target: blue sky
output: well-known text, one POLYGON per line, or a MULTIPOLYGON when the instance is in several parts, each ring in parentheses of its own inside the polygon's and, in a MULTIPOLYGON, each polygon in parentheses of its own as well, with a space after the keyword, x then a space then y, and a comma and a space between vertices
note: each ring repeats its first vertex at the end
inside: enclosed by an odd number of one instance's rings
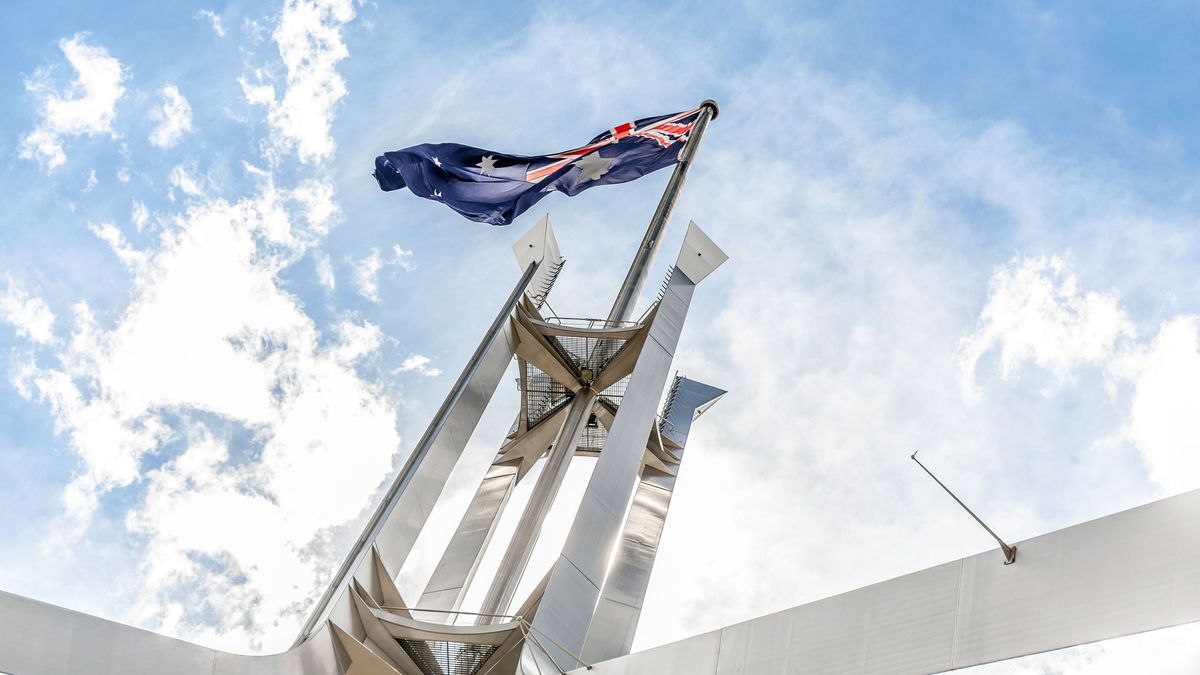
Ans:
MULTIPOLYGON (((0 27, 0 184, 10 199, 0 215, 0 448, 0 588, 241 652, 284 648, 373 500, 415 441, 517 273, 507 248, 541 213, 550 212, 568 263, 551 303, 565 316, 603 315, 667 174, 567 198, 554 194, 508 229, 469 223, 435 203, 378 191, 369 175, 375 154, 417 143, 451 141, 526 155, 569 148, 624 120, 721 102, 662 251, 677 247, 686 218, 697 220, 732 257, 700 292, 676 363, 684 373, 732 392, 695 429, 637 643, 646 647, 987 549, 990 543, 906 459, 913 449, 1014 540, 1200 486, 1198 447, 1200 288, 1195 179, 1200 162, 1196 28, 1200 10, 1190 3, 923 4, 827 3, 663 4, 444 3, 415 7, 337 0, 249 3, 37 3, 0 27)), ((1182 672, 1197 659, 1195 630, 1181 629, 992 667, 997 672, 1125 672, 1132 654, 1154 649, 1162 672, 1182 672)), ((506 425, 516 392, 502 389, 434 521, 451 529, 506 425)), ((401 585, 419 591, 443 541, 436 533, 424 539, 401 585)), ((560 521, 542 538, 541 560, 563 531, 560 521)))

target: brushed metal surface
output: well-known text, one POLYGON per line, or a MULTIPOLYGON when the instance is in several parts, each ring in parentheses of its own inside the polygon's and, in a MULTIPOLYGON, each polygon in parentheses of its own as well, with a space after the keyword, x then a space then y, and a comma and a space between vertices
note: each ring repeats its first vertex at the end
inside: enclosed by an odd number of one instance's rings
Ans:
POLYGON ((486 474, 437 566, 432 574, 418 603, 418 607, 425 609, 458 610, 507 501, 515 484, 518 468, 514 465, 492 465, 486 474))
POLYGON ((979 554, 660 647, 595 664, 591 671, 575 670, 571 673, 646 675, 668 672, 720 675, 736 673, 894 673, 899 675, 940 672, 1029 655, 1200 620, 1200 489, 1020 542, 1020 556, 1014 565, 1004 565, 994 548, 979 554), (673 662, 690 658, 686 671, 668 671, 673 662), (715 657, 708 659, 714 639, 720 645, 715 657))
MULTIPOLYGON (((634 494, 617 550, 594 613, 581 656, 588 663, 614 658, 630 653, 677 477, 643 467, 641 477, 634 494)), ((676 456, 682 462, 693 420, 709 408, 726 391, 686 378, 680 378, 674 388, 673 399, 663 421, 663 435, 679 446, 676 456)))
POLYGON ((635 364, 625 393, 582 499, 562 552, 553 567, 532 628, 546 637, 545 653, 526 644, 520 672, 533 673, 576 663, 583 648, 606 576, 608 562, 617 542, 646 449, 647 431, 651 428, 656 407, 668 375, 673 355, 695 286, 687 276, 677 269, 672 274, 649 329, 648 338, 635 364))

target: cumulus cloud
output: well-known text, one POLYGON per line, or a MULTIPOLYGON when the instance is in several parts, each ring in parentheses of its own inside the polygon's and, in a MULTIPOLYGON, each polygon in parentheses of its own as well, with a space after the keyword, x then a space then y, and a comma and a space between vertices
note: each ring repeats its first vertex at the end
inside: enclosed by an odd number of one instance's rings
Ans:
POLYGON ((1058 256, 1032 258, 1019 258, 997 270, 990 280, 987 303, 981 313, 977 329, 963 340, 960 359, 965 390, 969 398, 978 400, 979 392, 974 382, 974 372, 980 358, 991 349, 998 348, 1003 375, 1010 376, 1019 364, 1028 361, 1062 376, 1078 365, 1104 363, 1111 355, 1120 339, 1132 335, 1133 326, 1114 295, 1079 291, 1077 279, 1058 256))
POLYGON ((25 83, 26 89, 38 99, 40 120, 36 128, 21 140, 20 157, 28 159, 35 159, 51 172, 68 160, 62 143, 64 137, 84 135, 93 136, 104 134, 114 135, 113 126, 116 116, 116 104, 125 92, 123 84, 125 75, 123 65, 102 46, 88 44, 85 35, 77 34, 71 38, 59 40, 59 47, 75 72, 75 80, 61 92, 51 84, 49 71, 41 70, 25 83))
POLYGON ((151 111, 150 118, 159 123, 149 137, 150 142, 159 148, 166 149, 178 143, 183 136, 193 131, 192 116, 190 104, 175 85, 170 84, 163 87, 160 91, 163 103, 151 111))
POLYGON ((435 377, 441 374, 440 369, 430 366, 432 360, 425 356, 418 354, 412 354, 404 360, 400 366, 395 371, 396 373, 415 372, 426 377, 435 377))
POLYGON ((1139 339, 1117 296, 1081 290, 1075 276, 1061 258, 1016 259, 995 271, 976 332, 964 339, 961 354, 962 378, 969 395, 978 401, 980 392, 973 380, 977 362, 988 350, 999 349, 1002 373, 1008 374, 1028 362, 1062 377, 1076 369, 1089 366, 1103 373, 1113 389, 1128 388, 1130 401, 1118 436, 1137 448, 1151 480, 1172 493, 1200 485, 1200 385, 1200 316, 1179 315, 1160 323, 1153 338, 1139 339))
MULTIPOLYGON (((25 375, 34 392, 52 408, 58 429, 81 459, 81 470, 64 492, 64 537, 83 530, 106 492, 138 482, 145 484, 146 496, 126 517, 132 531, 147 538, 140 621, 227 647, 281 647, 307 607, 306 599, 326 581, 331 561, 327 531, 357 516, 389 469, 398 445, 394 404, 385 393, 356 374, 355 363, 380 349, 381 334, 375 325, 342 322, 327 340, 291 295, 280 288, 277 273, 304 253, 303 237, 282 235, 280 227, 292 224, 281 192, 268 190, 236 203, 214 198, 191 204, 133 270, 134 299, 111 329, 98 325, 86 303, 76 306, 71 342, 58 354, 60 364, 25 375), (145 456, 162 451, 180 444, 184 450, 157 470, 144 471, 145 456), (251 432, 250 439, 233 444, 229 435, 240 428, 251 432), (318 489, 329 498, 312 500, 318 489)), ((114 226, 93 227, 121 255, 132 255, 114 226)))
POLYGON ((0 296, 0 319, 12 326, 18 334, 41 344, 48 344, 54 341, 54 325, 56 318, 42 298, 30 295, 24 285, 6 275, 6 289, 0 296))
POLYGON ((336 146, 332 134, 332 122, 337 105, 347 92, 345 81, 336 69, 338 63, 350 55, 342 39, 342 27, 353 19, 355 14, 352 0, 286 0, 273 33, 285 70, 283 96, 278 96, 272 82, 252 82, 243 76, 240 81, 245 97, 249 102, 266 106, 272 135, 268 150, 269 156, 276 157, 285 152, 294 151, 303 163, 319 162, 332 156, 336 146))
POLYGON ((1163 323, 1152 340, 1116 357, 1109 366, 1110 372, 1132 386, 1132 399, 1124 434, 1138 449, 1147 467, 1151 479, 1172 493, 1200 486, 1200 317, 1189 315, 1174 318, 1163 323))

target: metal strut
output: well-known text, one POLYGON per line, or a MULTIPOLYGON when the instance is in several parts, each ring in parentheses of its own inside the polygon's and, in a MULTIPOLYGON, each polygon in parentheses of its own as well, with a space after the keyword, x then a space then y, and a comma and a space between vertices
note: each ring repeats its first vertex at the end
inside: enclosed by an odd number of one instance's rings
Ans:
POLYGON ((915 462, 965 510, 969 514, 974 518, 976 522, 986 530, 999 544, 1005 557, 1004 565, 1009 565, 1014 563, 1016 559, 1017 547, 1008 545, 968 507, 926 467, 916 458, 917 452, 915 452, 909 457, 915 462))

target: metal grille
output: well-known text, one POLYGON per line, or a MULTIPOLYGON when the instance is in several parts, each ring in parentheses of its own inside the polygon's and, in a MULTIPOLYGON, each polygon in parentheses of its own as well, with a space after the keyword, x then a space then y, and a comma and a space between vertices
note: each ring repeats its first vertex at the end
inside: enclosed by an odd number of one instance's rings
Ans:
POLYGON ((551 341, 561 348, 561 350, 570 362, 574 364, 578 371, 589 370, 596 374, 611 360, 624 344, 626 340, 621 339, 569 336, 554 336, 551 341))
POLYGON ((571 394, 567 388, 547 374, 531 364, 527 363, 525 392, 527 409, 527 421, 529 426, 535 425, 569 399, 571 394))
POLYGON ((592 414, 585 428, 578 445, 579 449, 587 449, 599 451, 602 447, 607 437, 607 433, 605 427, 600 423, 595 414, 592 414))
MULTIPOLYGON (((579 445, 579 449, 601 450, 607 438, 607 430, 593 414, 584 430, 579 445)), ((600 398, 610 404, 615 408, 619 407, 631 376, 626 376, 600 393, 600 398)))
POLYGON ((611 385, 600 393, 600 397, 608 402, 615 408, 620 406, 622 400, 630 379, 631 375, 627 375, 611 385))
POLYGON ((476 675, 482 666, 498 648, 493 645, 484 645, 459 642, 397 638, 398 643, 421 670, 424 675, 476 675))

